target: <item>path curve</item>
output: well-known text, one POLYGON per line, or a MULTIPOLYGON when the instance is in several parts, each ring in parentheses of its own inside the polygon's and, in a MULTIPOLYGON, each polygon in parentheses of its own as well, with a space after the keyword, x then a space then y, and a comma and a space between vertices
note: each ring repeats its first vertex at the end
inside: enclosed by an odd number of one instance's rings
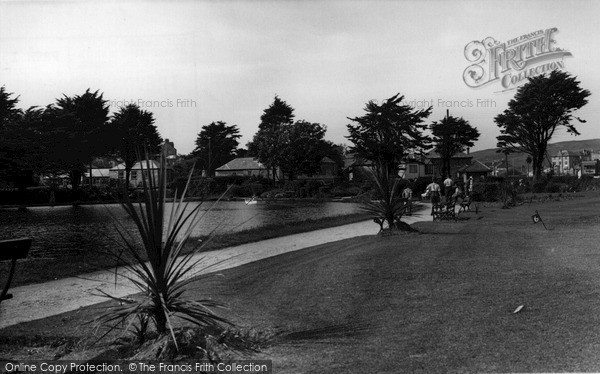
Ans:
MULTIPOLYGON (((123 277, 123 270, 119 270, 120 275, 115 286, 115 269, 100 271, 53 281, 16 287, 11 289, 14 298, 0 303, 0 329, 20 323, 40 319, 106 301, 105 297, 97 296, 99 289, 118 298, 138 293, 139 290, 123 277)), ((344 239, 360 236, 377 234, 379 227, 370 220, 356 223, 275 238, 213 251, 199 253, 195 257, 203 258, 202 265, 193 275, 198 275, 223 270, 277 255, 344 239)), ((431 220, 429 205, 425 204, 425 208, 410 216, 403 217, 403 221, 411 224, 418 221, 431 220)))

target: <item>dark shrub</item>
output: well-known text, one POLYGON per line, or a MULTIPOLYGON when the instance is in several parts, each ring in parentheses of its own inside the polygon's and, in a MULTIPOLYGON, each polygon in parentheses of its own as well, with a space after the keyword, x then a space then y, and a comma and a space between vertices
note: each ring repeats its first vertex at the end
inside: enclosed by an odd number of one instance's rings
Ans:
POLYGON ((240 185, 251 178, 250 176, 234 175, 230 176, 216 176, 213 178, 216 182, 223 183, 229 185, 240 185))
POLYGON ((321 186, 320 188, 319 186, 318 192, 316 196, 317 197, 321 198, 331 196, 330 191, 331 191, 331 187, 329 186, 321 186))
POLYGON ((518 190, 518 181, 504 181, 500 186, 500 201, 503 201, 504 207, 508 207, 515 206, 517 201, 518 193, 517 188, 518 190))
POLYGON ((559 183, 554 180, 558 178, 553 178, 552 180, 547 183, 545 187, 544 192, 553 193, 565 192, 569 190, 569 184, 565 183, 559 183))
POLYGON ((234 185, 230 187, 229 192, 233 197, 250 197, 254 194, 252 190, 249 185, 234 185))
POLYGON ((310 181, 306 182, 305 187, 307 191, 308 196, 312 197, 315 196, 319 193, 319 188, 324 187, 324 183, 322 181, 308 180, 310 181))
POLYGON ((548 180, 544 179, 539 179, 535 181, 534 180, 532 187, 532 192, 535 193, 540 193, 544 192, 547 184, 548 184, 548 180))
POLYGON ((473 189, 472 197, 474 201, 484 201, 488 202, 499 201, 501 197, 500 183, 490 182, 481 182, 479 183, 475 183, 473 189))
POLYGON ((262 198, 274 198, 276 195, 285 192, 281 189, 273 189, 262 193, 260 196, 262 198))
POLYGON ((302 181, 295 180, 291 181, 285 181, 283 188, 284 191, 296 192, 297 191, 302 187, 304 186, 304 182, 302 181))
POLYGON ((362 191, 360 187, 352 185, 345 184, 343 185, 334 186, 329 192, 332 196, 336 197, 355 196, 359 195, 362 191))
POLYGON ((263 184, 259 183, 253 183, 249 181, 243 185, 245 186, 251 190, 253 196, 254 195, 258 195, 262 194, 265 190, 265 188, 263 184))

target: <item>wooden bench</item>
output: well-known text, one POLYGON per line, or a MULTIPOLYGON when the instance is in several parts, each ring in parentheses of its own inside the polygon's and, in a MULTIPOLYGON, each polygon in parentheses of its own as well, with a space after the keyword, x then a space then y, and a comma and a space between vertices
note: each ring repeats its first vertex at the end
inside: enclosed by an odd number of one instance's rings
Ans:
POLYGON ((0 303, 4 300, 12 298, 12 294, 7 294, 13 277, 17 260, 26 258, 31 246, 32 240, 28 238, 20 239, 4 240, 0 241, 0 261, 11 261, 11 266, 9 274, 1 294, 0 295, 0 303))
POLYGON ((464 212, 471 212, 471 210, 470 206, 472 202, 471 198, 470 196, 466 196, 460 203, 459 213, 464 212))
POLYGON ((433 221, 452 220, 457 221, 457 216, 455 210, 456 205, 454 201, 443 204, 436 204, 432 206, 432 211, 433 221))

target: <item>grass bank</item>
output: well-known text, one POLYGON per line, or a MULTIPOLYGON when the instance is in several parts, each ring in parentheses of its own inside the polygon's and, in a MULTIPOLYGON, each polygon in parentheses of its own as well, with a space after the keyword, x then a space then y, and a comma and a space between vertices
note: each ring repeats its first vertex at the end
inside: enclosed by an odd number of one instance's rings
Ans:
MULTIPOLYGON (((360 237, 284 254, 221 272, 219 277, 204 278, 189 290, 195 297, 208 297, 226 302, 230 307, 227 316, 242 326, 275 333, 268 347, 252 358, 272 359, 276 373, 509 372, 600 372, 600 208, 600 198, 587 198, 527 204, 511 209, 488 205, 477 215, 468 212, 471 219, 457 222, 425 222, 414 224, 423 233, 384 237, 360 237), (531 216, 537 210, 547 227, 532 222, 531 216)), ((0 356, 25 354, 32 346, 15 348, 15 341, 36 345, 22 337, 36 336, 67 340, 86 336, 90 330, 81 324, 99 312, 97 306, 0 330, 0 356)), ((39 352, 52 355, 57 351, 48 344, 39 347, 39 352)))
MULTIPOLYGON (((210 238, 206 237, 195 238, 191 241, 189 250, 199 245, 202 251, 216 250, 228 247, 284 236, 363 221, 369 219, 369 215, 365 213, 356 213, 349 215, 329 217, 318 219, 311 219, 295 222, 284 222, 263 227, 236 232, 216 235, 210 238)), ((83 251, 74 255, 49 259, 27 259, 18 263, 16 272, 12 283, 12 287, 68 277, 113 267, 117 264, 116 259, 105 252, 91 251, 83 251)), ((8 273, 9 263, 0 263, 0 274, 8 273)))

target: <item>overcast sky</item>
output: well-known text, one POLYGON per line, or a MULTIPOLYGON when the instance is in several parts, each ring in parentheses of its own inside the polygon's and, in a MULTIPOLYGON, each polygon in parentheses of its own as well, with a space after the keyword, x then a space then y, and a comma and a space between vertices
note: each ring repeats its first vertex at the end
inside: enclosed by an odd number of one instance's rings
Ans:
MULTIPOLYGON (((498 82, 476 89, 466 86, 462 74, 470 64, 465 57, 465 46, 472 41, 492 37, 501 43, 535 31, 556 27, 555 46, 571 52, 572 56, 564 59, 564 70, 579 77, 582 86, 592 92, 588 105, 578 113, 588 122, 580 127, 582 134, 578 139, 600 138, 600 32, 600 1, 359 1, 334 2, 266 1, 193 1, 44 2, 0 2, 0 85, 20 96, 22 108, 48 105, 60 96, 81 94, 88 88, 102 92, 115 112, 121 104, 132 101, 153 112, 161 135, 174 141, 179 153, 189 153, 202 126, 218 120, 239 126, 242 135, 241 144, 245 145, 257 130, 262 112, 277 95, 295 108, 296 118, 326 124, 327 138, 337 143, 346 142, 348 117, 360 116, 367 101, 387 99, 398 92, 415 105, 433 105, 434 110, 428 122, 440 120, 449 108, 451 114, 465 118, 483 134, 474 149, 494 148, 499 132, 492 118, 504 110, 515 91, 506 91, 498 82)), ((555 140, 577 139, 562 132, 555 140)))

